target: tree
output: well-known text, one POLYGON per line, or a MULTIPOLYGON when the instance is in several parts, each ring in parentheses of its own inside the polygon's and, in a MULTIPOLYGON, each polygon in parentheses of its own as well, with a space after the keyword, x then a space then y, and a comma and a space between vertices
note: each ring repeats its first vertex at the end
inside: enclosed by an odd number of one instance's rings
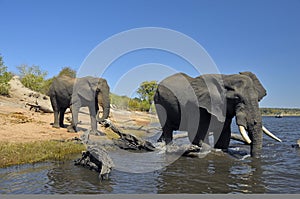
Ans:
POLYGON ((39 92, 45 93, 47 89, 44 87, 46 86, 45 82, 45 78, 47 74, 47 72, 46 71, 42 71, 39 66, 33 65, 34 66, 29 66, 25 64, 18 66, 17 68, 19 71, 21 77, 21 81, 24 86, 33 90, 39 92))
POLYGON ((69 67, 63 67, 61 71, 59 72, 58 76, 62 76, 63 75, 68 76, 72 78, 75 78, 76 76, 76 71, 72 69, 69 67))
POLYGON ((2 57, 0 53, 0 95, 9 95, 9 89, 10 87, 8 83, 12 77, 12 74, 9 72, 7 72, 7 68, 4 64, 3 58, 2 57))
POLYGON ((157 85, 157 81, 144 81, 144 83, 143 81, 137 91, 137 93, 142 101, 146 101, 150 104, 149 105, 152 103, 155 92, 158 84, 157 85))
POLYGON ((6 66, 4 64, 3 59, 0 53, 0 75, 3 74, 4 71, 6 71, 6 66))

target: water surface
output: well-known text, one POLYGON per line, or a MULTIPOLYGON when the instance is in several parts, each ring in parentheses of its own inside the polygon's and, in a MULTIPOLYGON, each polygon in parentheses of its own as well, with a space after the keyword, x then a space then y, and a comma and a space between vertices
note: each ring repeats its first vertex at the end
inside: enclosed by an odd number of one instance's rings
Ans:
MULTIPOLYGON (((130 173, 116 169, 112 171, 109 180, 100 182, 97 173, 81 167, 74 166, 72 159, 61 162, 49 162, 11 167, 0 170, 0 194, 33 194, 37 193, 50 194, 71 194, 134 193, 197 193, 195 194, 207 193, 300 193, 300 149, 296 149, 291 147, 300 137, 300 117, 287 117, 281 118, 267 117, 263 117, 264 125, 271 131, 284 141, 282 143, 276 142, 265 136, 264 135, 263 154, 261 160, 254 160, 251 158, 242 158, 244 154, 248 152, 248 148, 233 142, 230 150, 232 155, 225 154, 218 152, 209 153, 205 158, 199 158, 181 157, 173 163, 158 170, 145 173, 130 173)), ((125 161, 123 166, 133 169, 139 164, 135 164, 135 160, 130 159, 129 163, 125 161)), ((139 157, 138 161, 147 163, 147 158, 139 157)), ((236 126, 233 124, 233 132, 237 131, 236 126)), ((161 161, 161 157, 156 161, 161 161)))

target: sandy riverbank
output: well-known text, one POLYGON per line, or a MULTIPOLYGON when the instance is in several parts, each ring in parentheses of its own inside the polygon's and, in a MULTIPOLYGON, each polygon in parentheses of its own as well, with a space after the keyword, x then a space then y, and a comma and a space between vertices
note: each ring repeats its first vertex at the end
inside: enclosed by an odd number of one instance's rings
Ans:
MULTIPOLYGON (((80 123, 78 126, 78 133, 69 133, 66 128, 59 128, 61 129, 52 128, 51 124, 53 121, 53 113, 48 113, 36 112, 33 110, 29 110, 30 107, 26 106, 24 101, 20 101, 19 99, 0 96, 0 142, 26 142, 42 140, 64 140, 79 137, 82 133, 90 128, 90 118, 88 114, 88 110, 85 108, 81 108, 79 118, 80 123)), ((123 110, 113 110, 112 108, 110 119, 113 123, 122 127, 128 126, 135 127, 140 127, 142 128, 148 126, 152 122, 158 121, 157 120, 156 116, 147 113, 139 112, 134 112, 123 110)), ((115 135, 109 135, 110 131, 98 125, 98 130, 107 134, 111 137, 115 135)), ((71 114, 67 112, 66 117, 65 124, 70 124, 67 119, 71 118, 71 114)), ((144 131, 136 132, 137 133, 141 133, 144 131)), ((135 134, 132 130, 131 133, 135 134)), ((124 129, 125 133, 126 129, 124 129)))

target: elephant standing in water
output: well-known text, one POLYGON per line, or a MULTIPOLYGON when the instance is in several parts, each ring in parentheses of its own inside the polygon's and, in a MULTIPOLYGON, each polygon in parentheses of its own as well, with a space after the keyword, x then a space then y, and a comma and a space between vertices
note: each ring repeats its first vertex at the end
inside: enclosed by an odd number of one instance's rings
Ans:
POLYGON ((57 128, 64 127, 64 116, 66 109, 70 107, 72 111, 72 122, 68 129, 69 132, 77 132, 76 128, 78 121, 78 114, 80 107, 85 107, 86 105, 89 109, 91 121, 91 131, 97 135, 97 122, 101 122, 109 117, 110 108, 109 87, 106 80, 102 78, 88 77, 78 78, 74 79, 67 76, 63 76, 54 78, 54 79, 48 93, 50 97, 52 106, 54 111, 54 122, 53 127, 57 128), (100 105, 103 109, 103 114, 101 118, 99 116, 100 112, 99 107, 100 105))
POLYGON ((214 133, 214 147, 226 150, 229 145, 231 134, 231 123, 234 116, 240 131, 245 141, 251 145, 251 156, 256 157, 260 157, 262 146, 262 131, 275 139, 280 140, 266 129, 262 124, 262 119, 259 108, 259 101, 266 95, 266 91, 256 76, 250 72, 241 72, 243 73, 230 75, 216 74, 207 74, 194 78, 190 77, 186 74, 180 73, 168 77, 159 83, 154 99, 157 112, 163 131, 161 136, 158 141, 164 141, 168 144, 173 140, 173 130, 184 130, 188 131, 189 139, 194 145, 201 145, 201 142, 207 142, 209 133, 214 133))

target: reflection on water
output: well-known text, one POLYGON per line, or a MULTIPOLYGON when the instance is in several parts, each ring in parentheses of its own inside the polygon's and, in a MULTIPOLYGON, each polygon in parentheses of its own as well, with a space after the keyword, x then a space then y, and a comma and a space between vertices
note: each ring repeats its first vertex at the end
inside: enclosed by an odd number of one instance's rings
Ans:
POLYGON ((261 180, 261 168, 257 167, 259 164, 244 160, 242 161, 237 161, 225 155, 210 154, 203 159, 189 158, 181 158, 172 165, 168 166, 161 174, 159 180, 159 193, 235 193, 237 192, 242 193, 265 193, 265 187, 261 180), (174 189, 174 185, 176 185, 176 189, 174 189))
MULTIPOLYGON (((300 117, 287 117, 279 119, 270 117, 264 117, 263 120, 266 127, 283 140, 283 143, 275 142, 268 137, 264 137, 263 155, 260 160, 255 160, 251 158, 242 158, 250 149, 233 141, 230 151, 230 155, 219 152, 213 152, 209 154, 204 158, 196 158, 182 157, 171 164, 158 170, 145 173, 130 173, 119 170, 113 170, 109 180, 100 182, 96 173, 85 168, 74 166, 72 161, 43 163, 11 167, 0 170, 0 194, 11 193, 17 194, 22 193, 41 193, 50 194, 55 193, 64 194, 68 193, 73 194, 132 193, 247 193, 300 193, 300 169, 299 165, 300 159, 300 150, 291 147, 300 136, 300 117)), ((135 160, 131 160, 132 164, 125 163, 123 167, 132 167, 131 169, 142 170, 137 167, 135 160)), ((139 157, 140 162, 147 162, 147 158, 139 157)), ((233 132, 238 130, 233 126, 233 132)))

